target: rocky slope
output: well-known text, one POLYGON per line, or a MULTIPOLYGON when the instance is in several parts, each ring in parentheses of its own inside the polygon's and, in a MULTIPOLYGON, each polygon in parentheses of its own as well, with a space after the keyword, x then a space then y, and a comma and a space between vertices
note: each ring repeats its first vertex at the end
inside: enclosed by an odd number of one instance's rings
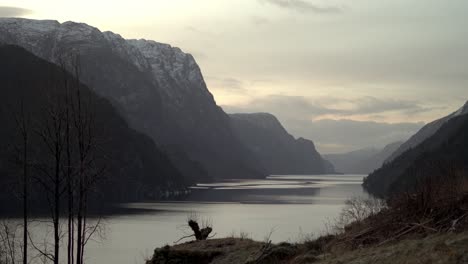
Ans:
POLYGON ((320 155, 316 150, 313 142, 302 138, 296 139, 287 132, 275 116, 265 113, 255 113, 253 114, 230 114, 231 122, 235 132, 238 137, 243 144, 250 148, 256 157, 267 170, 271 174, 325 174, 334 172, 333 166, 320 155))
POLYGON ((69 22, 61 23, 49 20, 33 20, 14 18, 0 18, 0 42, 18 45, 47 60, 59 64, 78 54, 81 67, 80 77, 85 84, 102 96, 110 100, 125 117, 133 128, 148 135, 171 154, 172 161, 179 167, 184 168, 185 176, 200 182, 211 178, 238 177, 252 178, 266 176, 265 170, 257 165, 252 153, 239 142, 232 131, 229 118, 216 103, 207 88, 200 70, 193 57, 177 48, 150 40, 127 40, 111 32, 102 32, 97 28, 81 23, 69 22))
POLYGON ((324 155, 325 158, 331 162, 334 166, 336 171, 343 173, 368 174, 372 172, 376 169, 381 167, 391 154, 395 152, 400 146, 404 142, 395 142, 387 145, 382 149, 368 148, 370 149, 363 149, 341 154, 332 154, 324 155))

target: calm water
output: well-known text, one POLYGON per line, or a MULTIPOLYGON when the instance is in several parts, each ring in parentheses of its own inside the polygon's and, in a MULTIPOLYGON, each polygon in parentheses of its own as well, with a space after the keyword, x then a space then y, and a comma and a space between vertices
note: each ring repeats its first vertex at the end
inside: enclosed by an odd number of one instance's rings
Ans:
POLYGON ((88 247, 87 255, 88 263, 118 264, 139 263, 144 263, 144 258, 151 256, 154 248, 173 243, 189 231, 183 227, 189 213, 194 212, 211 221, 217 237, 223 237, 242 232, 249 234, 253 239, 262 240, 273 229, 272 241, 296 241, 308 234, 319 234, 325 231, 325 222, 336 217, 343 206, 345 200, 351 197, 364 195, 361 185, 363 175, 292 176, 272 176, 265 180, 235 180, 219 183, 199 185, 195 187, 192 193, 183 201, 159 203, 144 203, 123 205, 124 207, 151 210, 141 214, 113 216, 106 219, 106 230, 105 239, 99 242, 92 242, 88 247))
MULTIPOLYGON (((363 175, 333 175, 307 176, 283 175, 281 176, 271 176, 264 180, 231 180, 218 183, 196 185, 184 200, 160 203, 141 203, 120 205, 125 213, 105 217, 105 230, 103 239, 89 242, 86 253, 86 263, 95 264, 121 264, 144 263, 145 258, 151 257, 154 248, 173 243, 190 231, 184 225, 189 214, 195 212, 203 219, 208 219, 212 224, 217 237, 237 235, 241 232, 256 240, 262 240, 273 229, 271 238, 274 242, 285 241, 295 242, 310 234, 321 234, 326 230, 325 223, 337 217, 345 202, 349 197, 366 195, 361 186, 363 175)), ((44 234, 51 231, 41 223, 32 228, 38 239, 44 234)))

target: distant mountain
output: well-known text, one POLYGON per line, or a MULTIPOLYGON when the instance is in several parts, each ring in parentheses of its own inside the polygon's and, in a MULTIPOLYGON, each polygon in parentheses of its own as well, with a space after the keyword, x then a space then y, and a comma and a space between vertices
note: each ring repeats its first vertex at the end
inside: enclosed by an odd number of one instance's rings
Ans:
POLYGON ((318 153, 312 141, 302 138, 296 139, 288 133, 275 116, 265 113, 256 113, 252 114, 230 114, 231 122, 235 132, 238 137, 243 144, 250 148, 256 157, 267 170, 271 174, 325 174, 334 172, 333 166, 318 153))
POLYGON ((102 32, 97 28, 81 23, 69 22, 61 23, 50 20, 34 20, 14 18, 0 18, 0 42, 18 45, 51 62, 57 63, 73 54, 78 54, 81 65, 81 77, 84 83, 100 95, 110 100, 115 107, 123 114, 133 128, 148 135, 158 144, 167 149, 177 167, 182 168, 185 176, 203 181, 213 178, 258 178, 266 176, 266 172, 259 166, 252 153, 238 141, 230 126, 230 119, 216 103, 207 88, 199 67, 193 57, 177 48, 150 40, 128 40, 111 32, 102 32))
POLYGON ((423 127, 414 135, 400 146, 393 154, 389 156, 386 162, 390 162, 391 161, 406 151, 410 149, 415 147, 421 143, 426 139, 435 134, 441 126, 451 119, 458 116, 463 115, 468 113, 468 100, 460 109, 453 113, 447 116, 440 119, 434 121, 428 124, 423 127))
MULTIPOLYGON (((97 95, 85 86, 80 84, 80 92, 83 98, 82 105, 89 105, 94 114, 94 131, 99 153, 95 152, 90 154, 96 157, 95 162, 105 168, 106 173, 97 181, 96 192, 102 199, 113 202, 124 201, 131 201, 158 197, 169 191, 176 191, 184 188, 189 184, 193 183, 193 179, 186 179, 174 166, 164 151, 158 148, 150 138, 130 128, 127 123, 107 99, 97 95)), ((0 122, 2 127, 0 134, 0 202, 5 207, 14 195, 12 186, 17 182, 21 173, 14 164, 14 157, 15 149, 23 145, 18 135, 17 120, 15 116, 19 115, 21 102, 24 106, 24 112, 30 116, 30 159, 34 162, 48 155, 48 149, 37 132, 40 127, 48 127, 45 120, 50 110, 50 105, 57 105, 64 102, 65 94, 64 83, 76 82, 72 76, 55 65, 37 57, 24 49, 16 46, 0 44, 0 122)), ((40 175, 35 169, 35 174, 40 175)))
POLYGON ((345 153, 333 154, 325 154, 324 157, 325 158, 332 163, 334 167, 337 172, 346 173, 364 174, 368 172, 362 171, 362 169, 358 168, 358 164, 368 159, 379 152, 379 150, 375 148, 365 148, 345 153))
POLYGON ((336 171, 343 173, 364 174, 368 174, 378 168, 382 166, 384 162, 403 142, 396 142, 389 144, 382 149, 378 149, 372 148, 363 149, 341 154, 330 154, 324 155, 324 158, 330 161, 334 166, 336 171))
MULTIPOLYGON (((468 169, 468 115, 462 111, 439 120, 444 120, 437 131, 417 145, 409 149, 368 176, 365 180, 363 185, 369 192, 379 196, 386 196, 406 190, 411 189, 423 177, 433 176, 448 177, 455 171, 462 171, 468 169)), ((432 123, 440 125, 440 121, 432 123)))

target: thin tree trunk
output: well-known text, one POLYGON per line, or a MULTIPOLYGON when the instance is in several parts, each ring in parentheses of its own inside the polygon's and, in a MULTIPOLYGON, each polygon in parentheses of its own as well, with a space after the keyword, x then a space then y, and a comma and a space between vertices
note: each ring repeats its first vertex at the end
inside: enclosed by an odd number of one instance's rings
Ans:
POLYGON ((54 221, 53 226, 54 224, 54 264, 59 264, 59 260, 60 240, 59 232, 60 204, 60 157, 59 152, 60 152, 58 144, 57 143, 56 148, 55 181, 54 199, 55 204, 54 221))
POLYGON ((67 90, 66 97, 66 144, 67 166, 67 185, 68 207, 68 233, 67 256, 67 264, 74 264, 74 245, 73 247, 74 241, 74 219, 73 196, 72 177, 71 160, 70 125, 71 118, 70 113, 70 105, 71 101, 68 87, 68 83, 66 81, 65 85, 67 90))
POLYGON ((88 194, 84 193, 84 198, 83 211, 82 216, 83 214, 83 221, 82 228, 83 232, 82 236, 81 253, 81 259, 82 263, 80 264, 83 264, 84 255, 86 240, 86 233, 87 233, 86 229, 87 213, 86 215, 87 207, 86 209, 87 201, 87 195, 88 194))
POLYGON ((21 110, 20 108, 21 113, 20 120, 17 119, 17 124, 19 127, 22 138, 23 144, 23 155, 22 159, 23 171, 23 204, 23 264, 27 264, 28 256, 28 194, 29 177, 28 172, 28 153, 29 137, 28 133, 29 125, 29 121, 25 115, 24 104, 23 99, 20 103, 21 110))
POLYGON ((82 233, 83 235, 83 218, 82 214, 83 208, 83 186, 81 176, 80 174, 79 185, 79 192, 78 203, 77 224, 77 238, 76 242, 77 252, 77 259, 76 264, 82 264, 82 249, 81 245, 82 245, 83 238, 82 233))
MULTIPOLYGON (((67 259, 67 263, 69 264, 73 264, 73 244, 74 240, 73 236, 74 232, 74 225, 73 202, 73 195, 71 179, 71 164, 70 157, 69 142, 67 142, 68 147, 67 148, 67 184, 68 206, 68 232, 67 259)), ((66 139, 69 141, 69 138, 66 139)))
POLYGON ((72 193, 71 180, 70 163, 69 154, 67 154, 68 158, 67 179, 67 184, 68 206, 68 233, 67 254, 67 262, 68 264, 72 264, 73 260, 73 228, 74 224, 73 217, 73 200, 72 193))
POLYGON ((23 195, 24 193, 23 200, 23 264, 27 264, 28 256, 28 175, 27 166, 28 154, 27 156, 28 147, 27 149, 28 143, 27 134, 24 134, 24 145, 23 168, 23 195))

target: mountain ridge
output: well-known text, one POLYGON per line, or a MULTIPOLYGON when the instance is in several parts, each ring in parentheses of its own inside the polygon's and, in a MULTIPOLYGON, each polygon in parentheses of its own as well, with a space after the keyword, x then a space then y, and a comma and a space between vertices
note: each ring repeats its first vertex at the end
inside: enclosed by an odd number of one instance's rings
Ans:
POLYGON ((437 120, 432 124, 440 125, 436 132, 422 141, 421 143, 407 150, 372 173, 365 179, 363 185, 367 190, 375 195, 382 197, 410 189, 417 185, 417 182, 426 177, 454 177, 454 171, 468 169, 468 114, 463 111, 457 111, 443 118, 437 120))
POLYGON ((456 111, 450 114, 449 115, 433 121, 427 124, 420 129, 417 133, 412 136, 397 149, 385 162, 389 162, 391 161, 406 151, 410 149, 415 147, 421 143, 426 139, 435 134, 440 128, 444 124, 451 119, 458 116, 468 113, 468 100, 464 105, 456 111))
POLYGON ((150 136, 157 144, 169 149, 174 148, 177 153, 183 152, 188 154, 171 158, 180 167, 190 167, 193 162, 201 164, 205 172, 187 176, 204 181, 214 178, 259 178, 267 176, 265 170, 257 165, 252 153, 238 141, 230 127, 229 117, 216 103, 207 88, 200 70, 193 56, 169 45, 147 40, 125 40, 119 35, 108 31, 102 32, 98 29, 83 23, 69 22, 60 23, 49 20, 42 21, 14 18, 0 18, 0 41, 21 46, 40 57, 57 64, 64 57, 74 54, 78 55, 82 64, 81 80, 101 96, 109 99, 125 117, 133 128, 150 136))

